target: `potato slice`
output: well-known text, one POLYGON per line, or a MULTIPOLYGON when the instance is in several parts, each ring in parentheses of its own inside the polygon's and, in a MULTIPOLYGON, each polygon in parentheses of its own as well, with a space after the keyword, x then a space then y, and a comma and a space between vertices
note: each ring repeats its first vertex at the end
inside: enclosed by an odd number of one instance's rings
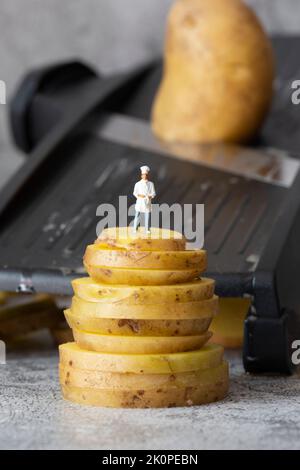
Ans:
POLYGON ((84 262, 89 265, 94 266, 100 266, 122 268, 159 269, 172 270, 183 270, 197 268, 202 272, 206 270, 207 266, 207 258, 205 250, 167 251, 136 251, 103 249, 97 245, 88 245, 84 257, 84 262))
POLYGON ((6 292, 0 292, 0 305, 5 303, 7 299, 8 296, 6 292))
POLYGON ((60 384, 78 387, 85 387, 95 389, 141 390, 154 389, 167 386, 174 388, 189 386, 198 386, 206 381, 204 380, 213 375, 211 371, 215 371, 218 368, 223 367, 224 361, 217 366, 209 369, 185 372, 178 373, 150 374, 119 373, 80 369, 76 368, 60 363, 59 368, 60 384))
POLYGON ((67 343, 59 346, 60 361, 62 364, 81 369, 96 370, 100 371, 145 374, 156 374, 188 372, 198 370, 203 370, 218 366, 222 361, 224 349, 221 345, 209 344, 198 350, 188 352, 169 354, 117 354, 101 353, 82 349, 75 343, 67 343))
POLYGON ((244 322, 251 304, 251 298, 220 298, 220 313, 217 320, 216 318, 212 323, 212 328, 213 336, 210 340, 222 345, 227 348, 241 348, 243 344, 244 332, 244 322))
POLYGON ((76 295, 85 300, 93 302, 115 303, 128 305, 137 304, 144 304, 174 303, 205 300, 213 297, 215 286, 215 281, 207 278, 202 278, 188 283, 176 285, 167 285, 162 288, 159 286, 140 286, 118 285, 111 285, 101 284, 88 277, 85 277, 72 280, 72 286, 76 295))
POLYGON ((54 340, 55 344, 59 345, 73 341, 73 334, 71 328, 67 326, 68 327, 62 328, 62 327, 51 329, 50 331, 54 340))
POLYGON ((197 278, 201 273, 201 269, 173 270, 161 270, 117 268, 108 268, 104 266, 93 266, 84 262, 85 268, 89 275, 95 280, 99 282, 103 282, 109 284, 142 285, 166 285, 189 282, 197 278))
POLYGON ((212 335, 209 331, 201 335, 185 336, 175 336, 171 337, 159 336, 155 337, 151 336, 136 336, 114 335, 103 335, 87 332, 74 328, 73 333, 74 339, 80 348, 92 351, 120 354, 156 354, 182 352, 200 349, 209 339, 212 335))
POLYGON ((5 306, 0 309, 0 339, 9 339, 45 328, 51 328, 56 326, 63 318, 62 310, 58 309, 55 303, 51 297, 47 295, 37 295, 31 300, 20 304, 5 306))
POLYGON ((129 250, 158 251, 168 251, 185 250, 186 243, 186 239, 181 233, 165 229, 151 227, 151 234, 145 234, 143 230, 139 229, 137 233, 134 233, 131 227, 111 227, 113 228, 104 229, 94 244, 98 244, 104 248, 124 248, 129 250))
POLYGON ((91 302, 86 301, 73 295, 71 307, 72 314, 86 318, 102 318, 129 319, 170 320, 199 319, 204 317, 217 315, 218 309, 218 297, 215 296, 210 299, 201 301, 189 302, 167 303, 163 304, 127 305, 115 303, 91 302))
POLYGON ((154 387, 150 389, 122 390, 114 388, 100 388, 78 387, 69 385, 68 380, 62 383, 62 392, 65 399, 78 403, 88 405, 121 408, 152 408, 199 405, 221 400, 227 395, 229 383, 227 362, 224 362, 217 367, 203 371, 197 385, 178 386, 168 385, 154 387))
POLYGON ((65 316, 70 328, 75 328, 86 331, 102 334, 106 334, 144 336, 182 336, 202 334, 207 331, 211 323, 213 316, 209 316, 197 319, 179 320, 145 320, 122 318, 118 319, 93 317, 82 314, 74 315, 71 310, 65 310, 65 316))

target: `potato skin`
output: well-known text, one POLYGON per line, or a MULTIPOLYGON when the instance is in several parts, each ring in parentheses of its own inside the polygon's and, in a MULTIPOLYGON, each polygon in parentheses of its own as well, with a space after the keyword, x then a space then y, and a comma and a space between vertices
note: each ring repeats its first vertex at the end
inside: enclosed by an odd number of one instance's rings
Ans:
POLYGON ((84 257, 84 262, 89 265, 122 268, 160 269, 171 270, 183 270, 195 268, 202 272, 206 270, 207 266, 207 256, 205 250, 166 251, 132 251, 119 249, 115 250, 104 249, 98 248, 96 244, 87 246, 84 257))
POLYGON ((163 290, 160 286, 111 285, 113 284, 98 283, 90 278, 86 277, 73 280, 72 285, 76 296, 84 300, 92 302, 118 303, 119 305, 154 304, 160 303, 163 304, 173 304, 175 303, 198 301, 210 299, 214 296, 215 281, 211 279, 203 277, 190 283, 164 286, 163 290))
POLYGON ((206 345, 199 350, 173 354, 117 354, 99 353, 82 349, 74 342, 61 345, 59 347, 60 364, 84 370, 89 370, 105 372, 130 373, 141 374, 163 374, 189 372, 211 369, 217 367, 222 361, 224 350, 221 346, 212 344, 206 345))
POLYGON ((204 371, 199 378, 198 384, 192 381, 191 385, 181 386, 163 385, 156 388, 148 389, 125 390, 115 388, 111 389, 97 388, 81 387, 70 385, 67 377, 61 371, 61 382, 62 392, 65 399, 78 403, 86 405, 120 408, 151 408, 189 406, 205 404, 220 400, 227 396, 229 383, 228 376, 228 364, 224 362, 216 368, 204 371))
POLYGON ((80 348, 101 353, 122 354, 169 354, 190 351, 200 349, 209 340, 212 335, 209 331, 201 335, 179 336, 159 336, 155 337, 149 336, 141 336, 109 335, 102 335, 95 333, 90 333, 74 328, 73 333, 74 339, 80 348))
POLYGON ((223 372, 227 372, 228 368, 224 361, 220 360, 219 364, 209 369, 204 370, 176 373, 171 372, 163 374, 141 374, 127 373, 107 372, 85 369, 81 369, 61 363, 59 365, 59 372, 61 384, 78 387, 97 389, 135 390, 146 389, 151 390, 166 386, 173 388, 177 387, 196 386, 203 385, 217 378, 223 372))
POLYGON ((274 69, 274 59, 271 44, 255 14, 240 0, 178 0, 171 9, 168 20, 165 47, 164 75, 154 103, 152 114, 152 125, 154 133, 160 138, 167 141, 206 143, 220 141, 232 143, 243 143, 251 139, 257 132, 262 123, 271 103, 273 89, 274 69))
POLYGON ((171 285, 179 283, 186 283, 198 279, 202 271, 201 269, 173 270, 153 270, 129 268, 114 268, 102 266, 96 266, 85 263, 83 265, 91 278, 100 283, 141 286, 158 285, 171 285))
POLYGON ((207 315, 206 317, 197 319, 169 320, 158 319, 156 320, 147 320, 124 318, 115 319, 113 318, 100 318, 95 316, 79 315, 74 315, 69 309, 64 312, 70 328, 76 328, 82 330, 100 334, 106 334, 130 336, 185 336, 202 334, 207 331, 214 316, 207 315))
POLYGON ((105 249, 123 249, 137 251, 181 251, 186 249, 186 239, 181 233, 161 228, 152 227, 150 236, 139 229, 137 233, 133 233, 131 227, 110 227, 102 231, 95 243, 97 245, 105 249))
POLYGON ((91 302, 82 299, 74 295, 72 300, 71 309, 65 311, 66 317, 70 317, 70 313, 76 317, 80 316, 88 320, 98 319, 139 320, 188 320, 205 318, 209 316, 214 317, 218 312, 218 297, 216 296, 206 300, 190 302, 182 302, 174 303, 171 308, 168 303, 151 304, 122 304, 117 302, 113 303, 91 302))

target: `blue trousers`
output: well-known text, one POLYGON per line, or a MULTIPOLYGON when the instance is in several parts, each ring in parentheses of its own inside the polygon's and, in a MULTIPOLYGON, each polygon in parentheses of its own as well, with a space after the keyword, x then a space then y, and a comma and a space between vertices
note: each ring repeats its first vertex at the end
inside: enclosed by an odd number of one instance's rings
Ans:
MULTIPOLYGON (((134 226, 134 230, 138 230, 137 229, 140 224, 140 218, 141 212, 137 211, 135 213, 134 226)), ((150 214, 149 212, 145 212, 144 214, 145 222, 145 230, 148 231, 149 229, 150 214)))

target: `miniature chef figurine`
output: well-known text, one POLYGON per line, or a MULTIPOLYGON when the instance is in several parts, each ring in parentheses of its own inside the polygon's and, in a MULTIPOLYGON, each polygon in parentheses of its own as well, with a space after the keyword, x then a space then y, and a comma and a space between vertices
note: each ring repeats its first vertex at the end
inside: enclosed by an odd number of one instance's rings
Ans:
POLYGON ((143 213, 145 218, 145 232, 149 234, 150 232, 150 226, 149 221, 151 209, 152 204, 151 203, 156 194, 155 189, 153 182, 149 181, 148 176, 151 169, 147 166, 140 167, 141 173, 141 180, 135 184, 133 195, 136 197, 135 211, 134 228, 134 232, 136 232, 139 224, 140 224, 140 214, 143 213))

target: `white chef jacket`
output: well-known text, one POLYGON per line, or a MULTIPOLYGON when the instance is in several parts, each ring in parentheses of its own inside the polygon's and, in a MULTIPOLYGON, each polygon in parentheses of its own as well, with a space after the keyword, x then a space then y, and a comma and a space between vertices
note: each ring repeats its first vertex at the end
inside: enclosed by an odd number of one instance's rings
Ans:
POLYGON ((135 210, 138 212, 146 213, 151 212, 151 199, 150 201, 149 197, 155 197, 156 194, 155 191, 154 183, 147 180, 142 179, 136 183, 134 187, 134 190, 133 195, 137 198, 135 206, 135 210), (137 196, 140 194, 145 196, 145 198, 141 198, 137 196))

